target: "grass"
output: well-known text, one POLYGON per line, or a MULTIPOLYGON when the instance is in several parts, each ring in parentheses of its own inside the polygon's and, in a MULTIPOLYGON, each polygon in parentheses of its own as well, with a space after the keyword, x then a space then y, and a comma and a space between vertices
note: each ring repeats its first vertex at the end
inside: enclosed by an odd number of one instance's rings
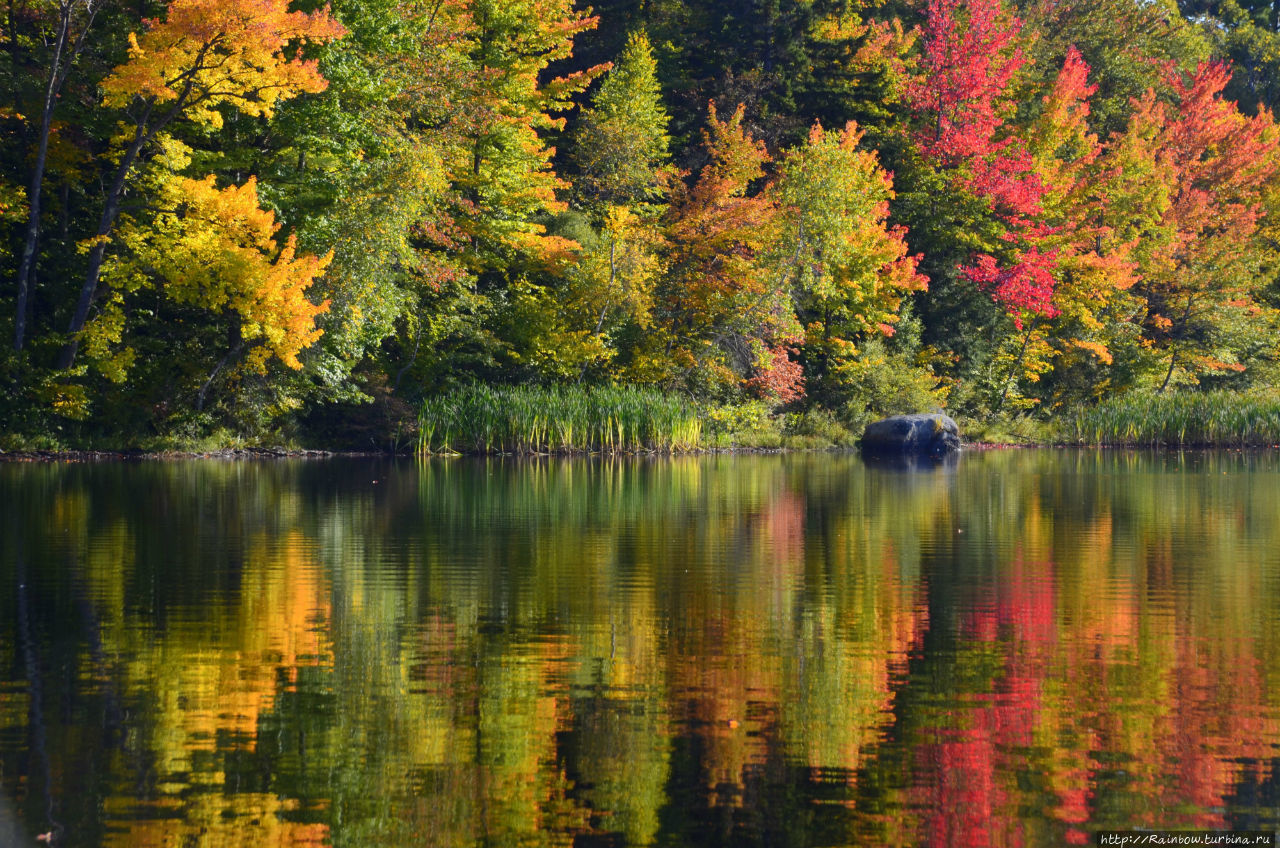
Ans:
POLYGON ((956 419, 963 440, 967 443, 999 445, 1045 445, 1054 443, 1053 426, 1042 420, 1026 414, 1022 415, 994 415, 987 417, 972 417, 957 415, 956 419))
POLYGON ((419 415, 418 454, 460 453, 505 453, 636 452, 643 451, 682 452, 699 448, 702 424, 695 408, 681 397, 633 387, 502 387, 473 385, 424 402, 419 415))
POLYGON ((1219 391, 1202 393, 1184 392, 1165 394, 1137 393, 1111 398, 1090 409, 1082 411, 1066 425, 1064 435, 1067 441, 1092 445, 1208 447, 1251 447, 1280 445, 1280 396, 1235 393, 1219 391))

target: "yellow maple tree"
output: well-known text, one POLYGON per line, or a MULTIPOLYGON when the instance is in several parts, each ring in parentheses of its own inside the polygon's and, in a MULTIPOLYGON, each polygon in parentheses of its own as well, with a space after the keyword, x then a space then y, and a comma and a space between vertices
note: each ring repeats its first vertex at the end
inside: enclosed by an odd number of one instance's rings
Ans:
POLYGON ((115 69, 102 84, 105 106, 126 106, 136 98, 157 104, 171 103, 188 106, 187 117, 215 128, 222 125, 218 106, 231 102, 238 111, 255 116, 270 116, 277 102, 304 92, 315 93, 327 87, 315 61, 286 56, 286 47, 340 38, 346 30, 324 10, 310 13, 291 11, 283 0, 172 0, 164 20, 147 19, 144 34, 130 34, 129 60, 115 69))
POLYGON ((272 211, 260 208, 255 177, 242 184, 219 188, 213 175, 203 179, 171 178, 159 189, 168 208, 146 227, 124 227, 119 238, 128 245, 129 261, 118 266, 123 273, 133 273, 132 287, 158 281, 172 301, 217 312, 233 312, 238 319, 240 338, 251 347, 245 360, 252 369, 260 372, 272 354, 291 369, 301 368, 297 355, 323 334, 315 324, 316 317, 327 310, 328 302, 312 303, 305 294, 331 260, 332 252, 324 256, 298 255, 294 234, 280 244, 276 237, 280 227, 272 211))
MULTIPOLYGON (((86 242, 89 255, 88 268, 68 330, 70 340, 58 362, 61 369, 71 369, 94 302, 102 299, 99 284, 106 253, 120 215, 120 203, 144 148, 166 145, 166 128, 180 117, 214 129, 221 126, 223 106, 251 116, 270 117, 277 103, 303 94, 322 91, 327 84, 315 61, 302 59, 301 46, 341 38, 347 30, 325 8, 309 13, 289 11, 287 0, 171 0, 162 19, 146 19, 143 34, 131 33, 129 58, 101 83, 104 105, 131 109, 120 138, 122 150, 95 235, 86 242)), ((260 331, 287 365, 296 363, 294 344, 280 339, 268 323, 260 331)), ((288 242, 276 263, 291 267, 294 261, 292 242, 288 242)), ((194 207, 211 197, 188 186, 194 207)), ((249 332, 255 332, 254 320, 243 312, 249 332)), ((103 311, 110 311, 110 302, 119 298, 114 291, 103 311)), ((267 296, 281 305, 292 300, 267 296)), ((290 289, 277 280, 276 291, 290 289)))

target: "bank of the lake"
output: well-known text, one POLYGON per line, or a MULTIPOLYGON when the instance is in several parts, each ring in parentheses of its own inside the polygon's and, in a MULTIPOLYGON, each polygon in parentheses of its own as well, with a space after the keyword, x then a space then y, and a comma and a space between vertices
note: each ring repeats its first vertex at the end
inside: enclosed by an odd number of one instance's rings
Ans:
MULTIPOLYGON (((682 396, 638 387, 585 388, 572 385, 547 387, 474 385, 422 401, 416 420, 370 434, 291 434, 284 438, 252 437, 223 433, 199 439, 114 439, 99 435, 60 439, 41 434, 0 436, 0 460, 238 458, 400 455, 603 455, 832 450, 857 448, 863 426, 880 414, 910 410, 892 408, 839 415, 819 407, 789 413, 758 403, 717 406, 699 405, 682 396), (350 446, 360 439, 367 447, 352 450, 350 446)), ((1166 393, 1132 392, 1086 407, 1034 413, 992 415, 956 414, 963 441, 968 448, 1014 446, 1201 448, 1280 448, 1280 395, 1273 391, 1244 393, 1179 391, 1166 393)))
MULTIPOLYGON (((676 453, 708 449, 822 449, 857 445, 863 426, 877 415, 868 409, 840 416, 816 406, 802 413, 776 413, 761 405, 702 407, 680 396, 641 388, 523 387, 471 386, 423 403, 419 419, 418 453, 530 454, 650 451, 676 453)), ((1152 447, 1280 447, 1280 397, 1274 393, 1182 392, 1134 392, 1106 399, 1089 407, 1019 415, 958 416, 964 440, 986 444, 1152 447)), ((917 411, 889 407, 881 414, 917 411)))

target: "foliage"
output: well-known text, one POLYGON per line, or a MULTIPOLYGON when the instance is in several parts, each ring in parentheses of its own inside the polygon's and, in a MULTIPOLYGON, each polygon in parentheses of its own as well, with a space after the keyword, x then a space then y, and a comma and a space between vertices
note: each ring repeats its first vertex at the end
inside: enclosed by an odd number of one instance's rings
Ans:
POLYGON ((576 11, 572 0, 472 0, 456 10, 458 34, 467 43, 468 80, 474 111, 470 126, 462 128, 463 158, 453 176, 464 201, 459 218, 463 231, 475 241, 476 261, 483 261, 491 250, 505 255, 510 250, 527 251, 542 261, 556 261, 569 246, 557 238, 545 238, 545 227, 536 220, 536 214, 563 208, 557 192, 568 186, 552 169, 554 150, 543 133, 563 129, 564 119, 556 115, 572 107, 572 99, 607 68, 603 65, 547 80, 544 73, 548 66, 571 55, 574 37, 596 26, 597 19, 576 11))
POLYGON ((1041 248, 1045 230, 1042 200, 1048 189, 1021 137, 1000 131, 1012 110, 1008 89, 1027 60, 1017 40, 1022 20, 1003 11, 1000 0, 931 0, 928 6, 920 72, 907 89, 908 100, 922 119, 919 141, 923 155, 950 176, 950 181, 983 201, 997 227, 995 240, 980 247, 960 270, 960 276, 987 294, 1008 313, 1017 329, 1034 316, 1054 317, 1058 312, 1053 303, 1055 253, 1041 248), (991 255, 1002 241, 1001 259, 991 255))
POLYGON ((118 238, 128 248, 127 259, 112 267, 107 276, 121 278, 116 288, 132 291, 141 286, 156 286, 176 303, 197 306, 215 313, 234 312, 241 341, 262 348, 247 355, 260 371, 267 356, 274 355, 289 368, 300 369, 299 353, 322 335, 314 323, 317 316, 327 310, 327 303, 313 304, 306 297, 307 291, 328 263, 330 257, 297 256, 296 237, 291 234, 282 245, 275 239, 280 226, 270 211, 259 208, 256 179, 250 178, 243 186, 218 189, 213 175, 203 180, 179 179, 164 188, 157 200, 170 210, 151 220, 146 228, 130 226, 118 238))
POLYGON ((1139 104, 1131 132, 1155 135, 1159 142, 1158 167, 1167 184, 1167 202, 1156 224, 1157 232, 1147 237, 1145 273, 1136 290, 1145 303, 1144 326, 1155 350, 1167 355, 1169 363, 1159 388, 1165 389, 1179 372, 1191 383, 1201 374, 1246 368, 1222 331, 1234 316, 1236 320, 1265 317, 1257 299, 1262 271, 1272 262, 1271 247, 1254 238, 1264 212, 1263 201, 1280 168, 1280 136, 1268 112, 1249 118, 1220 96, 1230 74, 1222 64, 1204 64, 1188 80, 1178 76, 1170 81, 1176 100, 1173 109, 1149 96, 1139 104))
POLYGON ((765 147, 744 125, 745 110, 740 107, 727 119, 721 119, 714 103, 709 108, 704 145, 709 160, 692 187, 677 187, 667 218, 669 272, 658 294, 660 314, 671 336, 667 348, 678 380, 724 397, 735 396, 740 383, 754 365, 759 350, 793 338, 798 330, 789 307, 789 294, 782 280, 763 268, 763 260, 774 243, 778 207, 771 197, 752 190, 770 159, 765 147))
POLYGON ((772 414, 773 406, 769 401, 761 399, 750 399, 737 403, 715 404, 705 411, 704 419, 706 428, 705 440, 708 447, 719 448, 776 449, 782 446, 784 419, 772 414))
POLYGON ((852 427, 880 412, 947 406, 958 414, 1044 416, 1136 389, 1262 387, 1280 370, 1280 135, 1268 110, 1277 89, 1274 5, 1236 0, 1064 0, 1047 4, 993 0, 747 2, 602 0, 592 11, 570 0, 343 0, 294 7, 282 0, 172 0, 133 7, 63 0, 13 6, 3 33, 10 61, 0 64, 0 270, 7 351, 0 362, 0 417, 10 430, 92 441, 290 433, 347 420, 362 433, 379 419, 384 443, 400 438, 407 408, 470 384, 641 385, 683 394, 706 408, 767 408, 756 424, 780 440, 777 415, 832 415, 852 427))
POLYGON ((668 121, 656 75, 657 68, 648 38, 643 31, 632 32, 616 63, 579 117, 576 132, 575 157, 580 174, 574 185, 577 190, 588 201, 628 206, 657 199, 663 194, 666 161, 669 154, 668 121))
POLYGON ((931 370, 921 364, 918 352, 891 347, 885 340, 871 340, 858 357, 839 363, 839 376, 843 389, 833 405, 841 421, 853 432, 860 434, 866 424, 885 416, 935 410, 942 407, 947 398, 945 388, 931 370))
POLYGON ((910 292, 926 290, 926 279, 915 270, 919 257, 907 255, 904 227, 888 225, 889 203, 893 195, 891 177, 881 168, 875 153, 859 148, 863 135, 852 121, 839 133, 814 125, 807 143, 789 152, 782 162, 776 191, 782 228, 774 259, 793 290, 799 320, 804 326, 804 359, 818 395, 827 401, 841 393, 840 369, 859 356, 858 348, 867 340, 894 334, 903 297, 910 292))
POLYGON ((137 101, 147 113, 166 107, 183 110, 186 118, 215 129, 224 123, 220 107, 226 104, 247 115, 270 117, 279 101, 307 92, 319 92, 326 85, 316 63, 286 56, 286 47, 340 38, 347 30, 323 12, 289 11, 286 3, 237 0, 171 0, 162 19, 145 19, 143 35, 129 35, 129 60, 115 69, 101 84, 104 106, 125 107, 137 101))
MULTIPOLYGON (((282 0, 249 3, 238 0, 172 0, 164 18, 147 20, 144 35, 129 34, 129 57, 101 82, 103 106, 124 111, 116 164, 93 238, 87 241, 88 267, 67 332, 70 340, 59 359, 59 368, 70 371, 81 343, 92 353, 106 349, 101 340, 120 341, 126 313, 118 307, 123 293, 118 288, 107 297, 107 306, 87 329, 91 309, 100 297, 99 280, 120 215, 123 195, 135 183, 135 166, 148 148, 156 147, 159 168, 184 168, 190 161, 164 132, 181 118, 214 131, 224 126, 224 108, 253 117, 270 117, 279 101, 323 90, 326 83, 314 62, 285 54, 286 46, 339 39, 346 30, 325 12, 290 12, 282 0)), ((263 328, 264 312, 273 306, 300 314, 294 294, 321 270, 316 264, 297 281, 253 281, 263 290, 248 296, 262 302, 250 319, 263 328)), ((292 318, 284 319, 290 330, 305 334, 296 348, 284 341, 282 327, 262 329, 287 364, 296 367, 296 351, 311 341, 292 318)), ((122 379, 119 354, 104 364, 108 379, 122 379)), ((293 244, 287 242, 288 260, 275 267, 288 270, 293 261, 293 244)), ((214 293, 210 301, 215 308, 227 300, 214 293)), ((155 181, 162 186, 169 181, 161 174, 155 181)), ((229 285, 245 289, 243 279, 229 285)), ((238 264, 232 252, 229 267, 238 264)), ((240 200, 250 195, 231 194, 240 200)), ((196 405, 203 404, 203 390, 196 405)))
POLYGON ((1020 11, 1034 36, 1028 48, 1037 65, 1047 68, 1059 67, 1073 47, 1089 67, 1098 90, 1091 100, 1091 123, 1095 132, 1104 140, 1114 132, 1124 132, 1132 113, 1132 103, 1149 89, 1164 90, 1164 74, 1170 69, 1185 71, 1210 58, 1212 48, 1207 27, 1202 27, 1180 15, 1175 0, 1065 0, 1049 3, 1019 3, 1020 11))

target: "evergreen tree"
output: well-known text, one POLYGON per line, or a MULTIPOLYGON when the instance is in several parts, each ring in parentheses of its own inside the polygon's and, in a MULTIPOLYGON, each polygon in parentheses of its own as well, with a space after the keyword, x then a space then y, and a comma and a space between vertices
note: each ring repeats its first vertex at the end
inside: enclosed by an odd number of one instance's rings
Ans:
POLYGON ((581 117, 576 135, 576 159, 580 173, 576 188, 585 205, 608 204, 631 205, 655 200, 662 195, 669 141, 667 130, 669 118, 663 104, 656 73, 657 69, 648 37, 642 30, 631 34, 615 66, 606 77, 581 117))

